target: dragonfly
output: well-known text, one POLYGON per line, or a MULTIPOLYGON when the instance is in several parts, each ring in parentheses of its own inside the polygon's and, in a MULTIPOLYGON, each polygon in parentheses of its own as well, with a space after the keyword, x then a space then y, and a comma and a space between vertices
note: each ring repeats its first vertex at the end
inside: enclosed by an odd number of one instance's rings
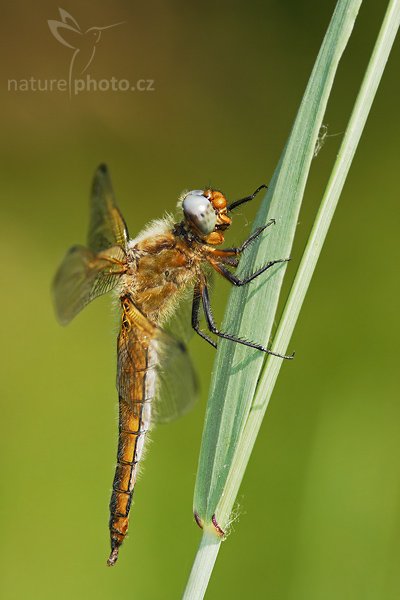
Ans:
POLYGON ((217 328, 210 304, 209 279, 212 269, 235 286, 246 285, 275 265, 289 259, 272 260, 245 278, 240 278, 234 273, 241 255, 274 220, 257 229, 238 247, 220 248, 224 241, 224 233, 232 223, 231 213, 239 206, 254 199, 265 185, 260 186, 254 193, 229 204, 222 192, 215 189, 192 190, 182 193, 178 203, 181 219, 175 222, 171 215, 151 222, 134 239, 130 238, 127 226, 115 200, 108 169, 101 164, 95 174, 92 189, 87 246, 75 245, 66 254, 55 276, 53 290, 56 314, 60 323, 65 326, 92 300, 112 290, 116 292, 120 308, 120 329, 117 342, 117 388, 119 400, 119 428, 117 460, 110 504, 110 518, 109 522, 111 549, 107 564, 112 567, 117 561, 120 547, 127 535, 131 503, 147 432, 153 424, 168 421, 181 415, 191 407, 197 391, 196 376, 184 343, 185 327, 180 328, 182 321, 189 321, 193 330, 214 347, 218 347, 211 334, 284 359, 293 358, 275 352, 261 344, 242 339, 217 328), (202 308, 208 330, 206 334, 200 326, 200 312, 202 308), (191 307, 186 301, 189 292, 191 307), (183 310, 186 302, 190 312, 183 310))

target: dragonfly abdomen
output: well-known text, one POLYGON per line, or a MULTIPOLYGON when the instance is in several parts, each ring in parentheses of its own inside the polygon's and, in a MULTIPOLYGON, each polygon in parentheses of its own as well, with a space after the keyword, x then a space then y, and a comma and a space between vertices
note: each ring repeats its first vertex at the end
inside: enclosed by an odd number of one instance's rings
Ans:
POLYGON ((138 466, 142 457, 146 434, 151 424, 152 401, 155 394, 155 377, 156 379, 154 348, 137 343, 134 346, 134 356, 136 364, 136 369, 133 386, 129 390, 129 398, 124 394, 119 396, 119 432, 117 462, 110 505, 110 521, 111 553, 107 563, 110 566, 114 565, 118 557, 119 547, 123 542, 128 530, 129 515, 137 474, 138 466))

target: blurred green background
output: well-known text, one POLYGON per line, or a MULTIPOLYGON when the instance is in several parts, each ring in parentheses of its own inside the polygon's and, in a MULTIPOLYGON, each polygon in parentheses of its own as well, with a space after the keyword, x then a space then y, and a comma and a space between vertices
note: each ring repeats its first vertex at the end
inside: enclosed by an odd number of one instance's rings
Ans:
MULTIPOLYGON (((181 596, 201 534, 192 520, 192 497, 213 351, 204 341, 193 340, 191 350, 200 372, 203 393, 194 411, 178 422, 155 429, 135 496, 129 537, 114 570, 104 566, 109 551, 108 507, 117 441, 117 399, 114 385, 116 321, 109 298, 97 300, 65 330, 55 322, 49 290, 55 269, 69 245, 85 241, 90 181, 98 162, 109 164, 118 201, 132 233, 174 206, 181 189, 220 186, 231 200, 247 194, 271 176, 292 123, 335 3, 298 0, 255 2, 188 3, 181 1, 68 3, 62 5, 84 28, 126 22, 104 33, 88 72, 94 79, 154 79, 154 92, 84 92, 69 99, 66 92, 7 91, 8 79, 67 79, 72 50, 60 44, 50 33, 46 20, 59 18, 57 3, 43 1, 35 5, 25 1, 3 2, 1 24, 1 244, 3 290, 1 296, 2 364, 0 594, 3 599, 175 599, 181 596)), ((240 493, 239 518, 229 539, 223 544, 206 598, 337 599, 394 599, 400 597, 400 441, 398 272, 399 76, 400 59, 398 42, 388 65, 291 345, 297 359, 283 368, 240 493)), ((330 134, 343 132, 385 9, 385 2, 365 2, 340 69, 325 120, 330 134)), ((293 276, 342 136, 328 138, 312 169, 287 278, 293 276)), ((248 205, 237 218, 227 243, 239 242, 247 236, 257 207, 248 205)), ((215 312, 221 318, 228 290, 227 284, 218 282, 214 295, 215 312)))

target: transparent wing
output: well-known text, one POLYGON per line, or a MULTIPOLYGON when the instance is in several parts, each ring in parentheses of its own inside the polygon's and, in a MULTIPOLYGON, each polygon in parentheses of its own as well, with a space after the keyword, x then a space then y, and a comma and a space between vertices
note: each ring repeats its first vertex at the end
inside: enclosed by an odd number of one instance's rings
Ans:
POLYGON ((162 326, 162 329, 171 336, 176 339, 180 340, 186 344, 190 341, 194 331, 191 325, 191 318, 193 298, 193 288, 188 288, 183 293, 173 313, 162 326))
POLYGON ((164 423, 178 418, 190 410, 196 401, 198 394, 198 382, 194 368, 184 343, 164 333, 160 338, 160 359, 157 369, 157 378, 156 395, 154 405, 154 418, 157 423, 164 423))
POLYGON ((157 368, 157 378, 158 382, 154 407, 155 420, 159 423, 168 422, 177 418, 189 411, 196 401, 198 394, 198 384, 196 374, 186 347, 192 336, 194 331, 191 325, 191 318, 193 298, 193 288, 188 288, 182 295, 179 302, 172 315, 158 332, 158 344, 160 359, 157 368))
POLYGON ((129 236, 126 224, 116 204, 107 167, 104 165, 100 165, 95 174, 92 187, 90 223, 88 235, 88 246, 95 254, 101 251, 117 245, 125 249, 129 236))
POLYGON ((92 188, 88 240, 88 248, 81 246, 74 246, 67 253, 56 275, 53 285, 53 292, 57 317, 62 324, 66 324, 93 299, 107 292, 116 286, 120 275, 125 271, 126 247, 129 235, 124 220, 115 202, 110 179, 106 165, 100 165, 95 174, 92 188))
MULTIPOLYGON (((171 335, 171 336, 188 344, 193 335, 194 331, 191 323, 192 319, 193 288, 189 286, 183 293, 179 301, 177 306, 172 315, 163 325, 163 330, 171 335)), ((207 283, 210 293, 212 292, 214 285, 214 272, 206 266, 204 268, 204 273, 207 279, 207 283)))
POLYGON ((117 285, 120 276, 125 270, 125 254, 120 247, 115 247, 96 255, 90 250, 82 246, 75 246, 68 251, 56 274, 53 284, 53 294, 56 313, 59 322, 64 325, 68 323, 93 299, 109 291, 117 285))
POLYGON ((137 309, 129 298, 123 298, 122 303, 122 321, 120 334, 118 340, 118 363, 117 386, 120 400, 130 405, 133 410, 134 415, 139 416, 140 406, 146 401, 152 401, 152 422, 164 422, 173 420, 188 411, 196 399, 197 385, 195 374, 184 344, 175 339, 149 322, 143 314, 137 309))

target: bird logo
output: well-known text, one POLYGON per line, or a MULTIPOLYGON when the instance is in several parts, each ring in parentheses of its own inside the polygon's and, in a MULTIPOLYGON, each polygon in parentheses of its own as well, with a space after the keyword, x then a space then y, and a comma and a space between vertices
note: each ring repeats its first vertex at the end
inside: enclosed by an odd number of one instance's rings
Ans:
POLYGON ((70 62, 69 71, 69 91, 71 96, 71 86, 73 78, 73 74, 83 74, 89 67, 93 60, 98 45, 102 37, 102 32, 121 25, 125 22, 116 23, 108 26, 98 27, 91 27, 85 30, 82 30, 75 18, 64 9, 59 8, 61 20, 48 20, 48 24, 51 32, 58 41, 65 46, 73 50, 73 54, 70 62))

